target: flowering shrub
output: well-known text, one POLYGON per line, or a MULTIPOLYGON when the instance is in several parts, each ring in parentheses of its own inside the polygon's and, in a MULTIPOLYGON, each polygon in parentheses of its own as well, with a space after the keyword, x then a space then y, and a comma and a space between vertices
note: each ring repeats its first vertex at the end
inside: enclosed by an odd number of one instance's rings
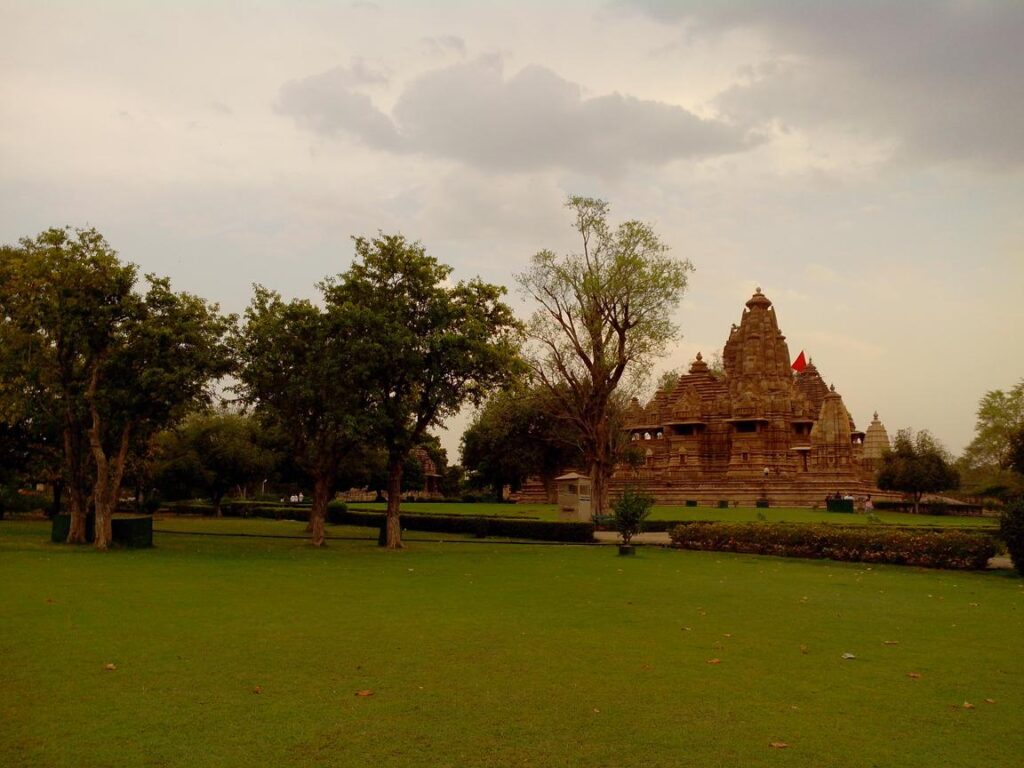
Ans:
POLYGON ((902 564, 924 567, 956 569, 984 569, 989 559, 998 553, 996 543, 989 535, 949 530, 929 532, 902 530, 896 527, 841 527, 830 525, 743 523, 695 523, 677 526, 669 532, 674 546, 686 549, 724 551, 794 557, 819 558, 856 562, 902 564))

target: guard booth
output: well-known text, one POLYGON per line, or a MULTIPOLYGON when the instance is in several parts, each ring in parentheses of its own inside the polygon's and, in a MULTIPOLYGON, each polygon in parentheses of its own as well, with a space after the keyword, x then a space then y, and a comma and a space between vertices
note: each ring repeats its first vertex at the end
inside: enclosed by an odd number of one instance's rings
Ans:
POLYGON ((589 477, 575 472, 570 472, 556 478, 556 483, 558 499, 559 519, 567 521, 588 521, 592 520, 591 503, 591 482, 589 477))

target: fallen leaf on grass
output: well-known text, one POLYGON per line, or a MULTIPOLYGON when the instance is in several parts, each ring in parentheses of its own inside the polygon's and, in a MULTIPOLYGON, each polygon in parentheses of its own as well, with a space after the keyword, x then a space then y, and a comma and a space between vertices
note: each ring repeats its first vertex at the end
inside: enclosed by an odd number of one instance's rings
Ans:
POLYGON ((845 660, 852 660, 857 658, 854 654, 849 652, 846 652, 842 654, 841 658, 845 660))
POLYGON ((256 687, 255 685, 252 691, 253 694, 261 694, 262 690, 261 686, 257 685, 256 687))
POLYGON ((104 667, 104 669, 108 671, 112 671, 116 670, 116 665, 112 663, 107 663, 104 667))
POLYGON ((594 708, 593 711, 595 713, 600 713, 600 710, 598 708, 594 708))
POLYGON ((371 690, 361 690, 354 693, 358 697, 369 697, 374 695, 374 692, 371 690))
POLYGON ((974 709, 975 707, 973 704, 967 701, 963 701, 962 708, 967 709, 974 709))
POLYGON ((712 658, 707 661, 708 664, 711 664, 716 665, 721 663, 721 660, 718 658, 712 658))
POLYGON ((769 747, 777 749, 784 749, 789 747, 788 743, 782 742, 770 742, 769 747))
POLYGON ((800 648, 800 652, 805 655, 808 653, 808 646, 801 643, 800 648))
POLYGON ((990 698, 986 698, 985 701, 987 703, 991 704, 995 704, 996 702, 995 700, 990 698))
POLYGON ((725 633, 724 632, 723 637, 727 638, 731 638, 733 634, 729 633, 725 633))
POLYGON ((917 679, 919 679, 923 676, 919 673, 914 672, 910 672, 906 674, 908 678, 917 679))
POLYGON ((894 640, 885 640, 884 642, 883 640, 883 645, 898 645, 900 641, 894 640))
POLYGON ((45 602, 48 604, 53 604, 56 602, 55 600, 51 598, 47 598, 45 602))

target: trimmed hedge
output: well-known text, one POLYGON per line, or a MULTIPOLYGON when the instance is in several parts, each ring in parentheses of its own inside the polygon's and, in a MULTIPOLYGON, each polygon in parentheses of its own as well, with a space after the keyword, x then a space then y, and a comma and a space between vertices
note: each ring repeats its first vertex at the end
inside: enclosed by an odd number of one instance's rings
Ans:
MULTIPOLYGON (((426 515, 411 513, 401 513, 402 529, 429 532, 470 534, 479 537, 497 537, 545 541, 589 543, 593 541, 594 524, 587 522, 563 522, 462 515, 458 516, 426 515)), ((386 518, 382 512, 354 509, 335 515, 334 524, 368 527, 380 527, 386 518)))
MULTIPOLYGON (((920 514, 924 514, 940 516, 944 515, 963 516, 978 516, 983 514, 985 510, 981 504, 950 504, 943 502, 921 502, 919 506, 920 514)), ((913 513, 914 507, 913 502, 903 501, 878 500, 873 502, 873 506, 877 510, 895 511, 913 513)))
MULTIPOLYGON (((286 504, 261 502, 233 501, 221 503, 221 512, 224 517, 242 518, 257 517, 267 519, 286 519, 302 521, 308 521, 311 509, 309 504, 286 504)), ((161 508, 160 512, 164 513, 214 516, 214 507, 207 502, 172 502, 161 508)), ((331 509, 329 504, 328 515, 331 509)), ((344 508, 344 504, 339 505, 344 508)))
POLYGON ((674 546, 685 549, 723 551, 793 557, 834 559, 841 561, 898 564, 947 569, 985 569, 990 558, 997 554, 998 548, 993 537, 983 534, 948 530, 936 531, 910 531, 896 527, 881 528, 865 526, 841 527, 827 524, 696 523, 685 525, 678 525, 669 532, 674 546))
MULTIPOLYGON (((114 517, 111 521, 112 544, 132 548, 153 547, 153 535, 152 516, 131 516, 129 517, 114 517)), ((70 515, 54 515, 51 526, 51 540, 55 543, 65 543, 70 529, 70 515)), ((86 540, 92 543, 95 539, 95 514, 90 513, 86 519, 86 540)))
POLYGON ((854 512, 854 499, 840 499, 830 498, 826 500, 826 511, 831 512, 850 513, 854 512))

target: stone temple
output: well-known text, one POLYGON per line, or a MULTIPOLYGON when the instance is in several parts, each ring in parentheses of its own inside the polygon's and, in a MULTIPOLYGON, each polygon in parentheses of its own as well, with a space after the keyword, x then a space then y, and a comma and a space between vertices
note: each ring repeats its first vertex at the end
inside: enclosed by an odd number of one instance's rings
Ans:
POLYGON ((749 505, 764 497, 773 505, 823 506, 826 497, 836 493, 857 496, 879 494, 872 479, 880 456, 890 443, 884 426, 875 418, 867 432, 859 431, 834 386, 827 385, 812 362, 797 374, 792 370, 790 353, 771 302, 758 288, 747 304, 739 324, 732 327, 722 357, 724 372, 713 372, 700 354, 676 383, 659 391, 646 406, 633 399, 624 424, 645 462, 637 469, 618 467, 612 481, 613 496, 627 481, 639 482, 662 504, 681 504, 693 500, 708 506, 723 500, 749 505))

